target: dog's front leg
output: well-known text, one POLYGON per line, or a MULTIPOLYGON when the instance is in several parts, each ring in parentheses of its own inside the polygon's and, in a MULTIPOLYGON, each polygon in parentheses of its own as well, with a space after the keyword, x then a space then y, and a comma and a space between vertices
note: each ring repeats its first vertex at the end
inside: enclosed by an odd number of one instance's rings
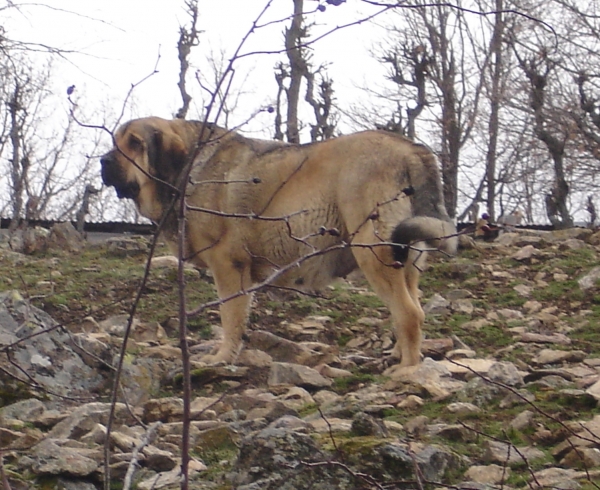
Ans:
POLYGON ((220 306, 221 321, 224 332, 223 342, 215 353, 205 356, 202 360, 210 364, 223 362, 228 363, 233 362, 239 353, 242 343, 242 337, 244 333, 249 312, 249 307, 252 295, 246 292, 251 285, 250 274, 250 264, 240 260, 229 260, 218 264, 212 268, 214 278, 219 298, 222 302, 220 306))

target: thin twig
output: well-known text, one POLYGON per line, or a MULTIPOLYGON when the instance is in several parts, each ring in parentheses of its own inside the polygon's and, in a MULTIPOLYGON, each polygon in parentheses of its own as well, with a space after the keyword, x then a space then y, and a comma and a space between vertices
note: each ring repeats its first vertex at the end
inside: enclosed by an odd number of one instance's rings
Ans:
POLYGON ((157 429, 163 424, 159 421, 150 425, 147 430, 142 439, 134 449, 133 449, 130 462, 123 483, 123 490, 129 490, 131 486, 133 477, 135 473, 138 462, 139 454, 142 449, 153 442, 156 436, 157 429))

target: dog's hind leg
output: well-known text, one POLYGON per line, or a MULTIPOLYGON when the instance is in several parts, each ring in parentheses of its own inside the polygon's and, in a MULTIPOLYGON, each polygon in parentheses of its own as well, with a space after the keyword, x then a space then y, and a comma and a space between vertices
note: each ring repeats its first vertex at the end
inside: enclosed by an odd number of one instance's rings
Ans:
POLYGON ((418 297, 418 287, 419 271, 410 265, 400 268, 392 267, 393 259, 388 247, 370 246, 381 242, 374 235, 371 224, 367 222, 354 237, 352 251, 360 268, 376 293, 389 308, 395 330, 396 342, 392 355, 401 359, 401 366, 413 366, 419 364, 420 360, 421 334, 424 316, 418 297))
POLYGON ((251 287, 250 264, 244 260, 231 260, 227 254, 228 260, 219 260, 213 264, 209 264, 214 278, 218 296, 221 301, 220 307, 221 321, 224 332, 224 338, 216 353, 202 357, 202 361, 208 363, 217 363, 222 362, 229 363, 233 362, 239 353, 242 345, 242 338, 247 322, 252 294, 245 292, 251 287))

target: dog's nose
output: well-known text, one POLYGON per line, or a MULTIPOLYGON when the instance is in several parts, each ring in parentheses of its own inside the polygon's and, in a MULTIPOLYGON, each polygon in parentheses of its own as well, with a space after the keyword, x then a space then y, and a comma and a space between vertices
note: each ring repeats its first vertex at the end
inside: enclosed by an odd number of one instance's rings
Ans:
POLYGON ((105 166, 110 164, 113 160, 110 156, 106 155, 105 155, 100 158, 100 162, 102 166, 105 166))

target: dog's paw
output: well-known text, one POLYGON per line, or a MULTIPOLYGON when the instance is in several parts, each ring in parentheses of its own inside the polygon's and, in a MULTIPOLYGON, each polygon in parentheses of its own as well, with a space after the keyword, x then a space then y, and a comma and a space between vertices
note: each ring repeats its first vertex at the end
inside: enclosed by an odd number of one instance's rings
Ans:
POLYGON ((385 370, 383 374, 393 379, 400 380, 410 380, 415 372, 419 366, 417 365, 409 366, 405 366, 401 364, 395 364, 385 370))
POLYGON ((218 351, 218 352, 214 354, 210 354, 203 356, 199 361, 207 365, 214 366, 231 364, 235 359, 236 356, 233 353, 229 352, 218 351))

